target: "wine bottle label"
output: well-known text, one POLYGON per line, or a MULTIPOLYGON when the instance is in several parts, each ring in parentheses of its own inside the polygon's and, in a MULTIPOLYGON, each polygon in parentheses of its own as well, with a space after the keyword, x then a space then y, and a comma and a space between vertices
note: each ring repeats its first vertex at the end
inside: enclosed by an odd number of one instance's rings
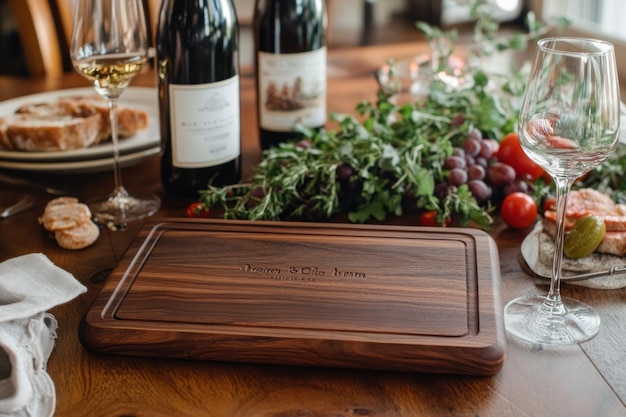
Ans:
POLYGON ((240 114, 239 91, 239 76, 235 75, 229 79, 213 83, 189 85, 169 84, 170 109, 172 146, 172 163, 175 167, 184 168, 196 168, 216 166, 237 158, 240 154, 240 114))
POLYGON ((308 127, 316 127, 323 126, 326 121, 326 46, 314 51, 301 53, 279 54, 260 52, 258 56, 259 84, 258 88, 260 112, 260 128, 273 131, 286 132, 293 130, 294 125, 298 123, 308 127))

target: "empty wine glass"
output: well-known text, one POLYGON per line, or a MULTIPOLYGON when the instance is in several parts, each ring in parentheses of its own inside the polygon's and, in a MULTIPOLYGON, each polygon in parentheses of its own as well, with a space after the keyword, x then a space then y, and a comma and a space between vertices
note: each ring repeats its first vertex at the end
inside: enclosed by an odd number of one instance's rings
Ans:
POLYGON ((505 327, 511 333, 528 341, 547 344, 573 344, 589 339, 598 333, 601 320, 591 307, 581 302, 560 295, 561 266, 563 255, 564 230, 567 199, 572 185, 577 178, 599 165, 611 156, 618 143, 620 120, 620 95, 613 46, 609 42, 579 38, 549 38, 539 41, 520 113, 519 126, 520 140, 523 148, 530 158, 545 169, 554 179, 557 193, 557 212, 553 262, 550 288, 547 296, 526 296, 514 299, 505 306, 505 327))
POLYGON ((111 194, 92 200, 89 204, 95 219, 101 223, 123 227, 130 221, 140 219, 155 213, 160 208, 160 199, 156 196, 130 196, 122 184, 119 160, 117 105, 119 98, 132 79, 142 68, 148 57, 148 40, 142 0, 81 0, 75 2, 74 25, 70 54, 74 68, 82 75, 92 82, 97 93, 107 100, 113 150, 115 188, 111 194))

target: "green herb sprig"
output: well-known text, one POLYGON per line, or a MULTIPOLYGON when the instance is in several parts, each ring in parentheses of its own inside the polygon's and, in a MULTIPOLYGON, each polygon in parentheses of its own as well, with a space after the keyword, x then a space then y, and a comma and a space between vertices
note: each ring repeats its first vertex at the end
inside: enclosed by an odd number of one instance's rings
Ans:
POLYGON ((225 218, 255 220, 323 220, 344 212, 351 222, 381 221, 389 217, 424 210, 435 210, 441 225, 453 217, 462 224, 472 221, 485 228, 493 222, 491 204, 478 204, 465 184, 450 191, 440 199, 436 194, 436 185, 446 181, 445 159, 465 140, 472 129, 478 129, 489 137, 500 138, 514 127, 517 113, 502 103, 514 102, 507 97, 488 91, 489 81, 484 73, 476 72, 471 88, 450 94, 441 81, 433 81, 430 87, 431 94, 422 102, 399 105, 394 104, 390 95, 380 91, 376 103, 364 101, 357 105, 358 116, 333 113, 330 118, 338 123, 338 129, 314 131, 300 128, 305 140, 294 140, 265 151, 255 173, 249 182, 223 187, 210 186, 200 192, 200 201, 210 207, 222 207, 225 218))

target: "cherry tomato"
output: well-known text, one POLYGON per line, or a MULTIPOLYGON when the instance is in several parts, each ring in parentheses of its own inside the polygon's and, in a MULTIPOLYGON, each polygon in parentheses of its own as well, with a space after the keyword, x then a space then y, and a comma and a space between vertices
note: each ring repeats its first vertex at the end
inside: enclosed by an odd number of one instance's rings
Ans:
POLYGON ((187 216, 191 218, 205 218, 209 217, 210 213, 209 208, 205 206, 203 202, 194 202, 187 207, 187 216))
POLYGON ((421 213, 419 217, 419 224, 423 226, 434 227, 439 226, 443 226, 448 224, 452 221, 450 218, 446 219, 443 225, 438 222, 437 215, 437 211, 433 210, 428 210, 421 213))
POLYGON ((532 197, 527 194, 520 192, 515 192, 506 196, 501 205, 500 210, 500 214, 502 218, 509 227, 516 229, 524 229, 534 224, 537 218, 538 209, 536 203, 532 197))
POLYGON ((519 137, 517 133, 509 133, 501 140, 497 153, 497 157, 499 161, 513 167, 519 179, 526 179, 535 180, 543 175, 544 175, 544 170, 527 156, 527 155, 523 150, 520 143, 519 137))

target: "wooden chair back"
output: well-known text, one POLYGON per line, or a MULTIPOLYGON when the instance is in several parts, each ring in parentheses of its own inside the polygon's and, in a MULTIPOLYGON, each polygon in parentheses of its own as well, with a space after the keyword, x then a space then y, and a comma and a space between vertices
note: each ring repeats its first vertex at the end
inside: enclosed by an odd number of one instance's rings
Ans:
POLYGON ((8 0, 8 4, 12 13, 21 42, 23 51, 23 55, 29 76, 35 77, 47 75, 54 76, 60 75, 65 71, 63 60, 64 51, 67 51, 67 44, 62 33, 59 32, 49 0, 8 0))
MULTIPOLYGON (((16 27, 21 41, 25 64, 29 77, 56 76, 73 70, 69 55, 73 25, 73 3, 80 0, 8 0, 8 4, 15 21, 16 27)), ((154 36, 161 0, 144 0, 146 18, 149 24, 148 32, 153 40, 154 36)))

